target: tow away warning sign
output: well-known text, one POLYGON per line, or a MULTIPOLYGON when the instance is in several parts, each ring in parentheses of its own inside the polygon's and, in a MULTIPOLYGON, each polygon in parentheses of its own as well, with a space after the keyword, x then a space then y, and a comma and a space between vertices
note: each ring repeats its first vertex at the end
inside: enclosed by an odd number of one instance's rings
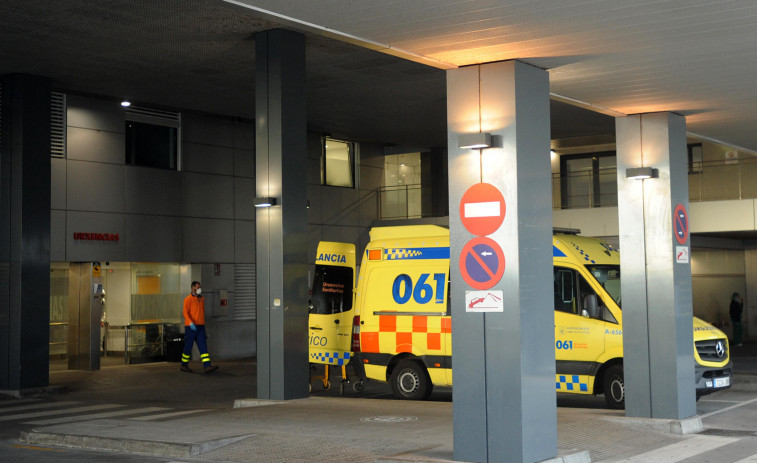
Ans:
POLYGON ((493 290, 489 291, 465 291, 466 312, 503 312, 503 291, 499 290, 493 290))

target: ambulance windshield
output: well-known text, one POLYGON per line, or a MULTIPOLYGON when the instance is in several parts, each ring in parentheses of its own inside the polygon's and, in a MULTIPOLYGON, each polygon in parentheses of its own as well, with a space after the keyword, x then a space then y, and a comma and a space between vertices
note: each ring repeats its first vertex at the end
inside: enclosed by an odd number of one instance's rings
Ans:
POLYGON ((621 304, 620 268, 620 265, 596 265, 592 266, 587 266, 590 272, 594 277, 607 292, 617 304, 620 308, 621 304))
POLYGON ((352 268, 334 266, 316 265, 315 274, 311 299, 311 306, 310 313, 321 314, 333 314, 347 311, 352 308, 353 272, 352 268))

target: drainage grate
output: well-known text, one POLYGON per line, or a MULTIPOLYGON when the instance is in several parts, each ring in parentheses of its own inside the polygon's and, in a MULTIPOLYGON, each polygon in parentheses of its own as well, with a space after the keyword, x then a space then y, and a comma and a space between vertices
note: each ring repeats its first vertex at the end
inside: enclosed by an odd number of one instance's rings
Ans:
POLYGON ((757 436, 757 431, 741 430, 717 429, 706 429, 698 434, 705 435, 724 437, 748 437, 757 436))

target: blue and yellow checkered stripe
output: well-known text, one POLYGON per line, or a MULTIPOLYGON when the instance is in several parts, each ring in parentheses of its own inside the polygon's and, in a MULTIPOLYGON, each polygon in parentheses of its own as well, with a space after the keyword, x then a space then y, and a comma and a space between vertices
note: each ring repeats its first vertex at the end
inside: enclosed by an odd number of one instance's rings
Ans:
POLYGON ((338 365, 345 365, 349 362, 350 356, 350 352, 340 352, 319 351, 315 352, 310 352, 310 363, 316 363, 338 365))
POLYGON ((556 390, 559 392, 589 392, 588 376, 578 375, 556 375, 556 390))
POLYGON ((423 247, 419 248, 385 248, 383 258, 385 260, 403 260, 426 259, 449 259, 449 247, 423 247))

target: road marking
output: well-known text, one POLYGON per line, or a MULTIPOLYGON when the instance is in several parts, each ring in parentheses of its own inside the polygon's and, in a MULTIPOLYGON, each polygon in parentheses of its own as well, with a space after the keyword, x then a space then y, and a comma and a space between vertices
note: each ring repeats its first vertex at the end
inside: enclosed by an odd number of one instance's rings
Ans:
POLYGON ((107 409, 120 407, 124 407, 124 405, 114 404, 105 404, 103 405, 98 405, 79 407, 64 409, 28 413, 3 416, 0 417, 0 421, 21 420, 47 416, 58 415, 69 413, 74 413, 90 411, 107 409))
POLYGON ((757 455, 753 455, 751 456, 746 458, 733 463, 753 463, 757 462, 757 455))
POLYGON ((752 403, 757 402, 757 398, 746 401, 738 403, 732 406, 721 409, 702 415, 700 415, 700 419, 704 419, 711 416, 743 406, 752 403))
POLYGON ((711 450, 730 444, 739 440, 736 438, 729 438, 705 436, 694 436, 683 441, 635 456, 619 460, 609 460, 618 462, 631 463, 661 462, 670 463, 675 463, 711 450))
POLYGON ((146 421, 155 420, 159 419, 185 415, 205 412, 210 410, 204 409, 199 410, 179 411, 153 415, 144 416, 140 417, 130 418, 130 420, 146 421))
POLYGON ((38 403, 30 405, 11 407, 2 409, 2 413, 29 410, 45 408, 54 408, 78 404, 81 402, 71 401, 63 401, 61 402, 50 402, 38 403))
POLYGON ((155 411, 169 410, 167 408, 159 407, 146 407, 146 408, 122 410, 118 411, 92 414, 88 415, 81 415, 45 420, 29 422, 25 422, 26 424, 41 425, 49 425, 80 421, 84 421, 98 419, 115 417, 154 412, 155 411))

